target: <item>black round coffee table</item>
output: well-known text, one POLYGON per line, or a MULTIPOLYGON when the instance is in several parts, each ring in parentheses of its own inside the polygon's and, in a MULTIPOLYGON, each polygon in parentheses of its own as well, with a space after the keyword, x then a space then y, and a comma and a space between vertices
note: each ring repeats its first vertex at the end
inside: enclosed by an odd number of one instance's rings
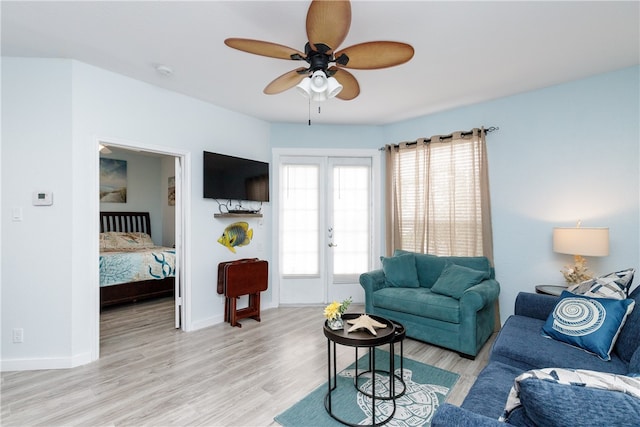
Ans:
MULTIPOLYGON (((324 333, 327 339, 328 390, 324 400, 325 408, 331 417, 344 424, 355 427, 359 425, 348 422, 332 412, 332 393, 337 387, 337 377, 336 344, 353 347, 356 349, 356 374, 354 378, 354 385, 357 390, 361 391, 358 385, 358 377, 362 374, 358 374, 357 353, 358 348, 369 348, 369 371, 364 372, 381 373, 394 373, 394 343, 400 341, 404 336, 404 328, 400 325, 402 329, 400 336, 396 330, 397 324, 388 319, 374 315, 368 315, 373 319, 388 326, 376 330, 377 335, 373 335, 366 329, 348 333, 347 331, 351 326, 346 321, 358 318, 363 313, 348 313, 343 315, 344 329, 340 330, 332 330, 328 326, 326 321, 324 325, 324 333), (389 370, 376 370, 375 348, 386 344, 390 345, 389 370)), ((385 424, 393 418, 396 408, 395 399, 401 396, 395 393, 395 375, 390 375, 388 396, 376 395, 375 386, 375 373, 372 377, 372 388, 371 393, 365 393, 372 400, 372 426, 379 426, 385 424), (376 424, 376 400, 390 400, 393 404, 393 409, 390 415, 385 419, 376 424)))

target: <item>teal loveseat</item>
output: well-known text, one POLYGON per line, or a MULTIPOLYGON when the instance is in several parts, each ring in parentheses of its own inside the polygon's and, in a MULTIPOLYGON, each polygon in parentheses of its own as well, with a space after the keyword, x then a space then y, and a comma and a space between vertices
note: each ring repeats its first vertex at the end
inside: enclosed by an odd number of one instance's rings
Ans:
POLYGON ((365 309, 367 313, 379 315, 403 323, 409 337, 453 350, 468 358, 474 358, 494 331, 496 302, 501 288, 495 278, 495 272, 486 257, 440 257, 433 255, 396 250, 393 257, 381 257, 383 268, 362 274, 359 281, 365 292, 365 309))

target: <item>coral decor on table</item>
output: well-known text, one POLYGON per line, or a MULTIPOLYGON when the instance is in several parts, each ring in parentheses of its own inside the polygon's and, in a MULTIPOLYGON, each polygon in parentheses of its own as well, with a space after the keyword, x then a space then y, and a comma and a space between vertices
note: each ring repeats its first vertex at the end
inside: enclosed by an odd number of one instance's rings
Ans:
POLYGON ((563 274, 567 283, 571 285, 572 284, 577 284, 587 280, 589 280, 593 277, 591 273, 588 269, 586 265, 586 260, 581 257, 576 257, 574 266, 565 266, 561 271, 563 274))
POLYGON ((351 296, 340 303, 339 304, 336 300, 324 308, 324 316, 326 317, 328 326, 333 330, 343 329, 344 325, 343 321, 342 316, 348 308, 352 301, 351 296))

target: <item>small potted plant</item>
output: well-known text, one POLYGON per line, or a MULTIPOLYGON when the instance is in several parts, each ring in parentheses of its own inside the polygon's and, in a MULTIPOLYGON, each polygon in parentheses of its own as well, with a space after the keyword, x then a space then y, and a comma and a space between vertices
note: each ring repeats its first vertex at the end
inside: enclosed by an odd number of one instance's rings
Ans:
POLYGON ((324 315, 327 320, 327 324, 331 330, 336 330, 343 329, 344 325, 343 321, 342 316, 348 308, 352 301, 351 296, 340 303, 335 301, 325 307, 324 311, 324 315))

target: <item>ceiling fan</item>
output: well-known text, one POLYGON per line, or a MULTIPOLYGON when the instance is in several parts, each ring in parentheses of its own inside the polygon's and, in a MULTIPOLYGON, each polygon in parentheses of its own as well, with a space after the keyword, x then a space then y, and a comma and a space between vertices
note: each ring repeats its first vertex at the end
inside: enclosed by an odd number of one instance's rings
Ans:
POLYGON ((281 59, 305 61, 309 65, 295 69, 278 77, 264 88, 264 94, 277 94, 296 86, 304 94, 314 100, 321 101, 335 96, 343 100, 352 100, 360 94, 360 87, 355 77, 345 69, 378 69, 400 65, 410 60, 414 54, 413 46, 404 43, 388 41, 376 41, 361 43, 340 50, 336 50, 347 36, 351 22, 351 5, 348 0, 338 1, 312 0, 308 10, 306 20, 306 29, 308 41, 303 52, 280 44, 258 40, 238 38, 229 38, 224 41, 227 46, 249 53, 281 59))

